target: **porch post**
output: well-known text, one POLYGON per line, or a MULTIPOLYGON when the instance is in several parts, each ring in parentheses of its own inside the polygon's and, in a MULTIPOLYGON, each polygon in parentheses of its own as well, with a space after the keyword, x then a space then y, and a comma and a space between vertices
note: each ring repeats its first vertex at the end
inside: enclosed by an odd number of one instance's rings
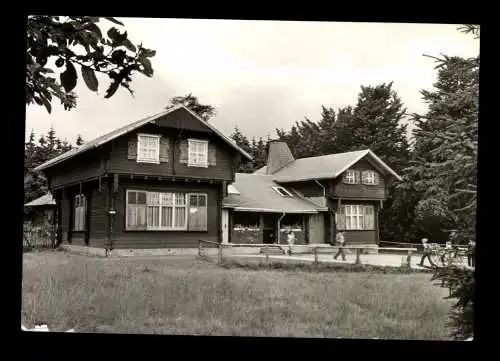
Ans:
POLYGON ((264 243, 264 239, 263 235, 264 229, 264 217, 263 213, 259 213, 259 228, 260 242, 261 244, 264 243))

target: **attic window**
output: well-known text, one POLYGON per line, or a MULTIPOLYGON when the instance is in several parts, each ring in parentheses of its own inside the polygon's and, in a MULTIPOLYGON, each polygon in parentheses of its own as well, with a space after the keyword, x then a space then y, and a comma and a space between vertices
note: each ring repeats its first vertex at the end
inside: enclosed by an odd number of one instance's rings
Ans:
POLYGON ((285 197, 293 197, 293 195, 284 188, 282 187, 272 187, 274 190, 282 196, 285 197))

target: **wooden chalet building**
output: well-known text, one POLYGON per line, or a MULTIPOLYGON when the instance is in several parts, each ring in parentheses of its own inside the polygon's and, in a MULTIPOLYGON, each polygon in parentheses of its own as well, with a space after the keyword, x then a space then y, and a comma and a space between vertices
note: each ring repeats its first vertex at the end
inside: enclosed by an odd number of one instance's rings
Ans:
POLYGON ((61 229, 59 242, 107 249, 130 248, 165 248, 196 247, 200 238, 222 242, 222 201, 226 194, 227 184, 234 181, 235 172, 242 158, 251 159, 249 155, 209 123, 203 120, 184 106, 178 106, 120 128, 50 160, 36 168, 46 175, 57 206, 57 223, 61 229))
POLYGON ((345 229, 347 242, 361 244, 378 244, 379 227, 378 214, 388 196, 388 187, 393 180, 402 180, 395 172, 370 150, 366 150, 307 158, 295 159, 285 142, 270 141, 267 165, 252 174, 235 173, 241 161, 251 160, 251 156, 213 126, 183 106, 178 106, 120 128, 59 156, 35 168, 46 174, 56 205, 56 216, 53 223, 59 226, 59 243, 107 249, 182 248, 197 247, 199 239, 228 243, 261 243, 286 242, 286 231, 293 231, 298 239, 297 244, 320 243, 333 243, 337 229, 345 229))
POLYGON ((297 239, 296 244, 323 243, 334 243, 337 230, 344 230, 347 241, 351 244, 376 245, 379 241, 379 222, 378 215, 388 197, 388 186, 395 180, 402 178, 370 150, 364 150, 299 159, 295 159, 286 143, 279 141, 270 141, 267 165, 252 174, 237 174, 235 182, 231 186, 224 202, 224 218, 229 219, 230 227, 226 242, 251 243, 267 243, 271 241, 269 235, 275 234, 274 241, 286 242, 285 232, 293 231, 297 239))

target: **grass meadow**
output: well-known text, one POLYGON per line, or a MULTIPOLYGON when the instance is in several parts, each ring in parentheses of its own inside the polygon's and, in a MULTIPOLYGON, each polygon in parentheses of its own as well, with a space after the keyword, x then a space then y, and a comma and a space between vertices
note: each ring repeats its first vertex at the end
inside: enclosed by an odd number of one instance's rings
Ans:
POLYGON ((223 267, 192 256, 173 256, 155 259, 135 258, 109 259, 88 257, 64 252, 48 251, 27 253, 23 255, 22 323, 31 328, 35 324, 46 323, 51 331, 64 331, 72 327, 79 332, 177 334, 252 336, 369 338, 435 340, 449 340, 447 325, 451 301, 443 299, 448 291, 430 283, 431 274, 420 273, 402 274, 387 274, 371 272, 344 272, 340 271, 316 272, 289 269, 251 270, 238 267, 223 267))

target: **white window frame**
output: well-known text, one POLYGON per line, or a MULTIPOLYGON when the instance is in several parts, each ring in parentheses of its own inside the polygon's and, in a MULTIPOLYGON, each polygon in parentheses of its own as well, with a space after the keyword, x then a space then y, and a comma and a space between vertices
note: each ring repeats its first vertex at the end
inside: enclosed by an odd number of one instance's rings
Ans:
POLYGON ((208 168, 208 140, 203 140, 190 138, 188 141, 188 167, 201 167, 208 168), (191 148, 195 145, 202 145, 203 152, 196 151, 198 150, 191 148), (202 161, 195 161, 192 157, 196 153, 198 157, 202 158, 202 161))
POLYGON ((364 205, 345 205, 345 223, 346 221, 345 228, 347 230, 364 230, 364 205), (348 221, 349 218, 349 223, 348 221))
POLYGON ((293 197, 293 196, 288 190, 283 187, 272 187, 280 196, 285 197, 293 197), (281 194, 280 191, 280 190, 287 194, 285 195, 281 194))
POLYGON ((137 134, 137 162, 144 163, 150 163, 159 164, 160 162, 160 141, 161 135, 151 134, 150 134, 141 133, 137 134), (143 139, 144 138, 151 138, 155 139, 155 156, 151 158, 142 156, 141 153, 141 139, 143 139))
POLYGON ((347 170, 344 178, 344 182, 348 184, 356 184, 356 171, 354 170, 347 170))
POLYGON ((364 170, 362 174, 362 178, 363 184, 371 185, 375 185, 376 184, 375 180, 376 178, 375 171, 371 170, 364 170), (363 178, 363 174, 364 172, 365 176, 363 178))
MULTIPOLYGON (((125 229, 128 231, 184 231, 188 231, 189 204, 189 200, 188 196, 191 194, 200 194, 207 195, 204 193, 196 193, 172 192, 150 191, 139 189, 126 189, 126 204, 125 212, 126 216, 125 223, 125 229), (141 228, 129 227, 128 210, 129 203, 128 198, 130 192, 141 192, 146 193, 146 202, 145 206, 146 210, 146 224, 145 228, 141 228), (175 225, 175 219, 176 215, 175 208, 185 208, 185 218, 184 225, 180 226, 162 226, 161 223, 163 208, 168 207, 172 209, 172 224, 175 225), (148 207, 159 207, 158 214, 159 219, 158 226, 150 226, 148 223, 148 207), (148 193, 158 193, 160 201, 158 205, 153 205, 148 202, 148 193), (172 205, 161 204, 162 194, 172 194, 172 205), (180 196, 184 197, 184 205, 180 206, 176 205, 176 197, 180 196)), ((208 197, 206 197, 206 201, 208 202, 208 197)))
POLYGON ((375 208, 373 205, 363 204, 359 205, 347 204, 343 204, 342 206, 345 212, 342 216, 344 224, 339 226, 338 223, 340 215, 336 214, 336 222, 338 229, 347 230, 368 230, 372 231, 376 229, 375 208), (365 227, 366 219, 365 210, 368 206, 371 210, 372 223, 372 227, 368 228, 365 227))

